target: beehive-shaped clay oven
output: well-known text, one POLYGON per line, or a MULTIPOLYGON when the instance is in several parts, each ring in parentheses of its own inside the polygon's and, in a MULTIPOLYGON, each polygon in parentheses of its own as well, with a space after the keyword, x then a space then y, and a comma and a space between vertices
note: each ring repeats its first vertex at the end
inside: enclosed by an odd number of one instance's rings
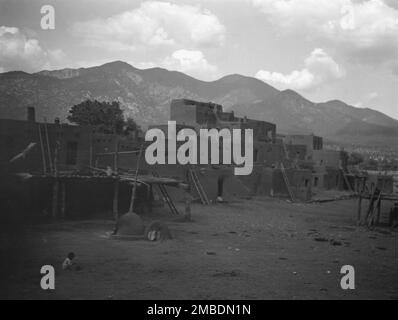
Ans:
POLYGON ((127 213, 125 214, 119 218, 118 224, 117 235, 130 236, 139 236, 144 235, 145 228, 141 218, 136 214, 134 213, 127 213))

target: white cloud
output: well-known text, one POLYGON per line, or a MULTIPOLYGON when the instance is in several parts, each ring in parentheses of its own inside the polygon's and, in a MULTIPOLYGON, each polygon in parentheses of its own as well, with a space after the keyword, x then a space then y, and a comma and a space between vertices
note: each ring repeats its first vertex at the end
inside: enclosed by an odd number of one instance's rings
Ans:
POLYGON ((56 67, 65 59, 65 54, 60 50, 46 50, 42 48, 37 39, 30 38, 19 29, 14 27, 0 26, 0 70, 6 71, 17 70, 22 70, 28 72, 34 72, 44 68, 49 69, 56 67))
POLYGON ((150 62, 145 62, 131 63, 131 64, 140 69, 148 69, 158 67, 160 67, 160 64, 157 64, 153 62, 149 61, 150 62))
POLYGON ((193 50, 185 50, 183 49, 175 51, 171 56, 165 58, 161 64, 165 68, 172 70, 176 70, 198 78, 204 80, 214 80, 218 75, 218 68, 214 65, 210 64, 206 59, 204 55, 201 51, 193 50))
POLYGON ((369 101, 377 99, 379 96, 378 92, 373 92, 369 94, 367 98, 368 98, 369 101))
POLYGON ((72 31, 75 35, 83 38, 88 44, 105 48, 112 50, 135 50, 140 47, 144 48, 161 46, 196 47, 219 46, 224 42, 225 36, 225 28, 216 16, 209 11, 196 6, 174 4, 167 2, 152 1, 142 2, 139 7, 133 10, 124 12, 104 19, 100 18, 84 22, 77 23, 72 27, 72 31))
POLYGON ((336 17, 341 9, 342 2, 348 2, 344 0, 267 0, 251 0, 254 6, 260 8, 262 12, 266 14, 274 24, 282 25, 286 27, 294 27, 298 24, 310 26, 319 25, 319 22, 327 21, 332 17, 336 17))
POLYGON ((287 89, 287 88, 299 90, 308 90, 345 76, 345 72, 343 68, 336 63, 333 58, 328 55, 323 49, 318 48, 313 50, 309 57, 306 58, 304 63, 305 67, 300 70, 295 70, 288 74, 284 74, 279 72, 272 72, 265 70, 261 70, 256 73, 255 77, 273 85, 281 89, 287 89))
POLYGON ((311 72, 305 69, 299 71, 295 70, 289 74, 284 74, 277 72, 272 72, 264 70, 261 70, 256 73, 255 77, 268 83, 276 86, 281 89, 285 89, 289 88, 294 89, 305 89, 311 87, 314 81, 314 76, 311 72))
POLYGON ((368 63, 381 63, 389 59, 395 59, 398 53, 398 9, 381 0, 365 0, 361 1, 349 0, 251 0, 254 5, 262 10, 270 20, 274 24, 288 32, 303 32, 306 37, 318 38, 329 41, 330 47, 338 46, 341 52, 360 61, 368 63))

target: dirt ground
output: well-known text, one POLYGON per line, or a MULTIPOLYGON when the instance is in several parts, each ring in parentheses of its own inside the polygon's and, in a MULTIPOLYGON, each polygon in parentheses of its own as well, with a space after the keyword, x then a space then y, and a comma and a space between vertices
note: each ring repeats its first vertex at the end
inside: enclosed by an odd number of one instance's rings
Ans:
POLYGON ((114 227, 111 220, 71 221, 20 227, 2 225, 1 242, 1 275, 0 298, 43 299, 398 299, 398 232, 383 227, 372 231, 355 227, 356 199, 317 204, 293 204, 283 200, 258 198, 210 206, 194 205, 192 209, 192 222, 178 222, 166 211, 145 217, 145 223, 155 220, 166 221, 175 239, 161 242, 109 240, 105 235, 114 227), (42 265, 53 265, 56 270, 55 291, 45 291, 40 288, 40 269, 42 265), (352 265, 355 269, 356 290, 342 290, 340 286, 340 270, 343 265, 352 265), (61 263, 69 251, 75 251, 82 271, 62 271, 61 263))

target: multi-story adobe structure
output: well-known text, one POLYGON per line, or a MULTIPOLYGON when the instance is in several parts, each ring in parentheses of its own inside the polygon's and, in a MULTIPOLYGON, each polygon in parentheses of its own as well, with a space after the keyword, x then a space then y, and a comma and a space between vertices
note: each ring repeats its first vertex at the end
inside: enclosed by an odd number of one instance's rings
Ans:
POLYGON ((0 161, 3 165, 7 166, 7 170, 11 172, 39 172, 44 173, 56 170, 62 171, 87 169, 93 156, 91 144, 92 134, 89 128, 65 124, 61 124, 57 119, 52 123, 40 123, 35 121, 35 111, 31 106, 28 110, 28 118, 26 121, 20 120, 0 119, 0 161), (17 161, 10 163, 11 159, 25 150, 29 144, 35 144, 27 153, 17 161))
POLYGON ((180 99, 171 101, 170 110, 170 120, 176 121, 177 125, 184 125, 195 128, 216 128, 221 129, 225 128, 234 129, 253 129, 254 141, 270 142, 274 143, 276 138, 276 125, 268 122, 244 118, 240 118, 235 116, 233 111, 229 112, 224 112, 222 106, 218 104, 201 102, 185 99, 180 99))

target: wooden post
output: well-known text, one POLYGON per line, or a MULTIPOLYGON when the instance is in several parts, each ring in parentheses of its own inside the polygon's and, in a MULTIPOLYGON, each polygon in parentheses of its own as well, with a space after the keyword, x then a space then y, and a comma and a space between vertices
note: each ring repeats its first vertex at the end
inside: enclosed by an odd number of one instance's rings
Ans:
POLYGON ((136 169, 135 176, 135 181, 132 190, 131 200, 130 204, 129 213, 133 213, 134 211, 134 204, 136 195, 137 183, 139 168, 139 166, 141 158, 143 152, 144 144, 143 144, 140 149, 140 151, 138 157, 136 169))
POLYGON ((191 190, 192 192, 191 185, 191 181, 189 177, 189 172, 190 170, 188 169, 185 174, 185 182, 187 185, 185 189, 184 188, 185 205, 184 220, 189 221, 191 221, 192 217, 191 212, 191 205, 192 199, 191 190))
POLYGON ((119 138, 120 137, 116 136, 115 148, 114 159, 114 171, 117 175, 118 171, 118 166, 119 150, 119 138))
POLYGON ((369 208, 368 208, 365 221, 368 222, 369 215, 372 213, 374 206, 375 197, 376 191, 377 190, 376 186, 375 186, 371 193, 369 201, 369 208))
POLYGON ((41 149, 42 160, 43 168, 43 174, 46 174, 47 172, 46 157, 44 147, 43 139, 41 131, 41 125, 39 124, 38 126, 39 138, 41 149))
POLYGON ((53 164, 54 174, 56 176, 58 176, 58 154, 60 147, 60 142, 58 141, 56 141, 56 146, 54 152, 54 160, 53 164))
POLYGON ((118 210, 119 192, 119 180, 116 180, 114 183, 114 189, 113 206, 113 215, 116 222, 118 219, 118 210))
POLYGON ((58 215, 58 205, 59 187, 59 180, 55 176, 53 185, 52 204, 52 217, 53 219, 57 219, 58 215))
POLYGON ((381 196, 380 198, 377 205, 377 210, 376 225, 379 225, 381 213, 381 205, 382 201, 381 196))
POLYGON ((62 182, 61 185, 61 217, 63 220, 66 216, 66 182, 62 182))
POLYGON ((91 127, 90 132, 90 146, 89 163, 91 169, 93 166, 93 131, 91 127))
POLYGON ((360 226, 361 224, 361 220, 362 204, 362 191, 359 195, 358 206, 357 221, 357 225, 360 226))
POLYGON ((44 124, 46 140, 48 155, 50 174, 54 173, 53 172, 52 157, 51 152, 51 148, 50 144, 49 137, 48 129, 46 119, 44 124))

